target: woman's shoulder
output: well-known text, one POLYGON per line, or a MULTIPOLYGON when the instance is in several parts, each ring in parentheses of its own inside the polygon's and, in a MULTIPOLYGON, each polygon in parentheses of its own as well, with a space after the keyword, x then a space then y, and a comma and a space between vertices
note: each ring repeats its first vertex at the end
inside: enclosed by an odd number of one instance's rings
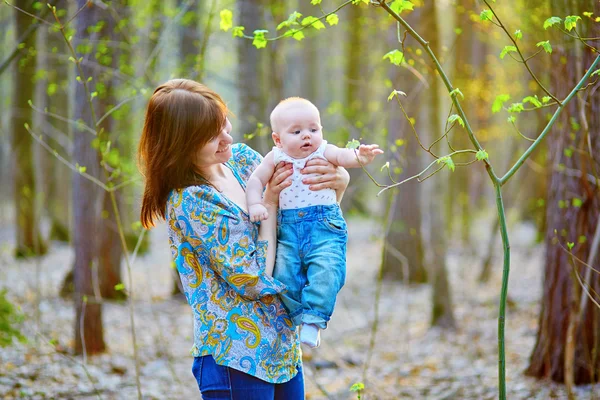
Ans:
POLYGON ((243 143, 237 143, 232 146, 232 156, 231 161, 235 166, 241 170, 242 175, 248 177, 256 168, 261 162, 263 158, 259 153, 251 148, 247 145, 243 143))

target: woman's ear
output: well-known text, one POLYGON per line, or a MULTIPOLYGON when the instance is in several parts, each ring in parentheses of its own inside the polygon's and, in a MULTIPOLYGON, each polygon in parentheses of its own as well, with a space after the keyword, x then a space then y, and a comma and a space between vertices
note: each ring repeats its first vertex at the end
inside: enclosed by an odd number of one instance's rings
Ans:
POLYGON ((278 148, 281 148, 282 146, 280 136, 278 133, 274 132, 272 132, 272 138, 275 144, 278 148))

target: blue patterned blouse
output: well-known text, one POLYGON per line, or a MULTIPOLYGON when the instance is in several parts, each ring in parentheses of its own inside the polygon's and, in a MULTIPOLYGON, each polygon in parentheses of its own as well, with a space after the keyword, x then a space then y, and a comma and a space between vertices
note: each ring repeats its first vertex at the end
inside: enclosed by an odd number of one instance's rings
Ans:
MULTIPOLYGON (((301 362, 301 354, 296 331, 277 294, 286 289, 282 283, 265 274, 267 241, 258 241, 258 225, 250 222, 248 214, 238 206, 209 185, 199 185, 171 191, 167 205, 167 219, 171 252, 182 282, 187 300, 192 307, 194 315, 194 345, 191 352, 193 356, 212 355, 218 364, 239 370, 271 383, 287 382, 297 374, 296 366, 301 362)), ((262 156, 244 144, 232 145, 232 158, 226 163, 243 187, 253 171, 260 164, 262 156)))

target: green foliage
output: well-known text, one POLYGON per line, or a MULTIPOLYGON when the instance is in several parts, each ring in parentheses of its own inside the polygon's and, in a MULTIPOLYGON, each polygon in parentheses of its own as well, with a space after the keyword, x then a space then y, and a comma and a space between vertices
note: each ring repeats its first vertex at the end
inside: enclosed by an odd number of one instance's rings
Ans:
POLYGON ((317 30, 324 29, 325 29, 325 25, 317 18, 313 16, 309 16, 305 18, 304 18, 301 23, 302 26, 311 26, 317 30))
POLYGON ((455 165, 451 157, 449 156, 446 156, 442 157, 437 160, 437 164, 444 163, 452 172, 455 171, 455 165))
POLYGON ((354 139, 353 139, 349 141, 348 142, 345 147, 349 149, 356 149, 360 146, 360 142, 358 140, 354 139))
POLYGON ((232 28, 232 36, 235 37, 243 37, 245 27, 243 26, 237 26, 232 28))
POLYGON ((365 388, 364 383, 360 382, 357 382, 350 387, 350 391, 352 392, 356 392, 357 394, 357 398, 360 400, 361 398, 361 393, 364 389, 365 388))
POLYGON ((480 14, 480 20, 483 21, 492 21, 493 15, 492 11, 488 9, 484 9, 480 14))
POLYGON ((388 101, 392 100, 394 96, 400 96, 398 95, 408 96, 404 92, 396 90, 393 90, 388 97, 388 101))
POLYGON ((580 16, 568 16, 565 18, 564 25, 566 30, 569 31, 570 31, 575 28, 578 20, 582 20, 580 16))
POLYGON ((485 160, 483 159, 488 159, 488 153, 484 150, 479 150, 476 154, 476 159, 480 161, 485 160))
POLYGON ((280 23, 276 28, 276 30, 279 30, 286 27, 289 28, 296 25, 299 25, 298 19, 302 17, 302 14, 296 11, 295 11, 289 15, 288 19, 280 23))
POLYGON ((548 53, 552 53, 552 47, 549 41, 548 40, 546 41, 537 42, 536 47, 543 47, 544 50, 548 53))
POLYGON ((390 5, 390 9, 394 11, 397 14, 401 14, 403 11, 408 10, 412 10, 414 9, 414 5, 411 1, 407 0, 394 0, 390 5))
POLYGON ((456 114, 452 114, 452 115, 448 117, 448 122, 451 124, 457 121, 464 129, 465 125, 463 119, 458 115, 456 114))
POLYGON ((268 30, 256 30, 252 33, 254 33, 254 38, 252 44, 258 49, 266 47, 267 41, 264 34, 268 33, 268 30))
POLYGON ((463 94, 459 88, 456 88, 449 93, 451 97, 454 95, 460 95, 463 100, 465 98, 463 94))
POLYGON ((20 330, 14 327, 23 321, 24 317, 6 297, 6 289, 0 291, 0 347, 6 347, 12 344, 14 339, 24 342, 27 340, 20 331, 20 330))
POLYGON ((404 53, 396 49, 391 51, 387 53, 383 56, 383 59, 389 59, 392 64, 399 66, 404 60, 404 53))
POLYGON ((524 109, 523 103, 517 102, 519 103, 514 103, 509 107, 507 111, 510 113, 519 113, 525 110, 524 109))
POLYGON ((504 47, 500 54, 500 58, 502 59, 509 53, 518 51, 516 47, 511 45, 508 45, 504 47))
POLYGON ((543 25, 543 27, 545 30, 550 27, 556 24, 558 24, 562 22, 562 19, 554 16, 547 19, 546 20, 543 25))
POLYGON ((510 95, 508 94, 501 94, 497 96, 496 97, 492 106, 492 112, 495 113, 499 112, 502 108, 504 103, 510 99, 510 95))
POLYGON ((220 29, 224 31, 228 31, 233 25, 233 12, 227 9, 225 9, 220 12, 220 29))
POLYGON ((323 0, 311 0, 311 4, 313 5, 317 5, 322 3, 320 2, 323 0))
POLYGON ((568 246, 569 250, 572 250, 573 246, 574 248, 574 243, 572 242, 567 242, 567 248, 568 246))
POLYGON ((577 208, 580 208, 582 206, 583 202, 580 198, 573 198, 572 201, 572 205, 577 208))
POLYGON ((326 18, 327 23, 331 26, 337 25, 339 21, 339 18, 337 14, 333 13, 331 14, 329 14, 326 18))
POLYGON ((595 71, 590 75, 591 77, 596 75, 600 75, 600 69, 599 69, 595 71))
POLYGON ((522 39, 522 35, 523 37, 521 30, 516 30, 514 33, 515 37, 517 40, 522 39))
POLYGON ((536 107, 542 107, 542 103, 538 100, 537 96, 528 96, 524 98, 522 102, 525 103, 529 102, 530 103, 536 107))

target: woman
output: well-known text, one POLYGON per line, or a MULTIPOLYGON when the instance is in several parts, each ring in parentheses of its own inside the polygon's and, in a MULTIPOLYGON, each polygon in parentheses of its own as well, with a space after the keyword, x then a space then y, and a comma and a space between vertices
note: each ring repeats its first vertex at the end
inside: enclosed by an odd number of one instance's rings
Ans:
MULTIPOLYGON (((199 83, 183 79, 174 79, 158 87, 149 101, 138 156, 146 182, 140 218, 144 227, 152 228, 155 219, 166 218, 172 255, 183 285, 186 297, 194 312, 193 372, 204 399, 303 399, 304 393, 301 354, 297 334, 277 294, 285 290, 285 286, 271 277, 275 260, 277 205, 280 191, 290 185, 291 165, 279 165, 266 190, 263 198, 271 216, 259 226, 249 221, 245 197, 245 183, 261 160, 260 155, 244 144, 233 144, 227 107, 219 95, 199 83)), ((321 174, 304 178, 316 190, 328 187, 335 188, 340 199, 348 183, 348 172, 322 160, 316 160, 305 168, 305 174, 321 174)))

